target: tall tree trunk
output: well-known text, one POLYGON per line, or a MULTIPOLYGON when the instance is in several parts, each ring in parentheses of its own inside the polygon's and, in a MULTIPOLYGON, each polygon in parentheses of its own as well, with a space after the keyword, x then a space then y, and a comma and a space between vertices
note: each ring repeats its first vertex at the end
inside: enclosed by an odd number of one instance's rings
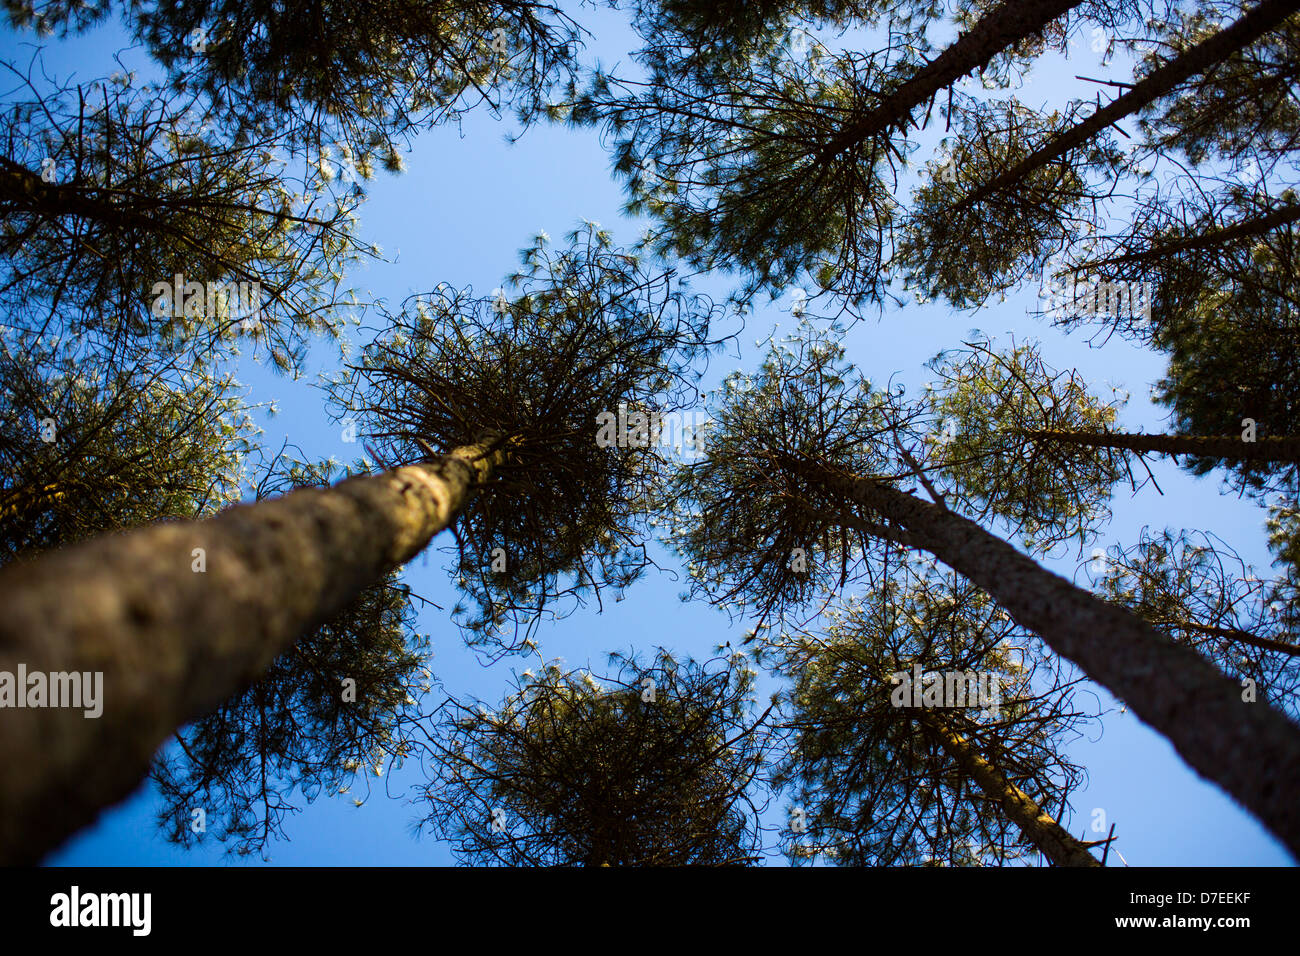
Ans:
POLYGON ((1300 857, 1300 727, 1262 701, 1244 702, 1239 685, 1193 651, 1176 644, 1128 610, 1106 602, 1051 571, 965 517, 873 479, 855 476, 809 459, 787 459, 782 463, 834 496, 852 502, 907 529, 926 550, 990 594, 1021 626, 1035 632, 1058 654, 1078 665, 1085 674, 1122 700, 1145 722, 1167 738, 1188 765, 1237 799, 1300 857))
POLYGON ((915 712, 919 721, 957 763, 965 775, 976 783, 985 794, 998 804, 1026 837, 1057 866, 1097 867, 1101 865, 1083 842, 1075 838, 991 763, 966 739, 956 732, 937 712, 919 707, 915 712))
POLYGON ((1298 0, 1265 0, 1240 19, 1160 67, 1106 106, 1099 109, 1087 119, 1060 133, 1005 172, 979 187, 956 203, 956 209, 969 207, 1004 189, 1014 186, 1031 173, 1059 158, 1121 119, 1133 114, 1171 92, 1184 80, 1201 73, 1252 43, 1294 14, 1300 7, 1298 0))
POLYGON ((434 535, 448 527, 506 457, 499 442, 483 441, 428 462, 344 481, 328 489, 300 489, 273 500, 236 506, 208 520, 162 523, 135 532, 102 538, 7 567, 0 574, 0 671, 102 673, 101 717, 89 718, 82 709, 46 707, 0 710, 0 862, 31 864, 137 787, 158 748, 178 727, 208 712, 252 682, 303 634, 333 617, 365 588, 420 552, 434 535))
POLYGON ((1044 27, 1079 4, 1082 0, 1007 0, 984 16, 967 32, 882 100, 879 104, 834 137, 816 159, 820 163, 869 138, 906 125, 915 109, 964 76, 984 66, 998 53, 1017 42, 1039 33, 1044 27))
POLYGON ((1197 436, 1075 431, 1029 430, 1021 433, 1026 437, 1069 445, 1129 450, 1135 452, 1217 458, 1239 461, 1265 461, 1295 463, 1300 462, 1300 438, 1286 437, 1267 437, 1251 442, 1232 436, 1197 436))

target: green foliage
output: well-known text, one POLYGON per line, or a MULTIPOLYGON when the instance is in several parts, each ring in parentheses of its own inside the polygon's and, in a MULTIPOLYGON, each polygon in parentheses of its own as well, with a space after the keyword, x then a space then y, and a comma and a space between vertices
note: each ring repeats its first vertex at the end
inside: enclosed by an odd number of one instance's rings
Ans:
MULTIPOLYGON (((1247 48, 1237 51, 1168 100, 1146 110, 1140 127, 1151 148, 1182 154, 1190 163, 1199 165, 1214 157, 1239 162, 1254 158, 1270 165, 1280 160, 1286 163, 1300 139, 1300 17, 1292 17, 1247 48)), ((1161 27, 1162 46, 1148 58, 1147 69, 1152 69, 1209 36, 1220 27, 1217 11, 1199 10, 1181 14, 1161 27)), ((1231 4, 1241 10, 1247 4, 1231 4)))
POLYGON ((163 357, 126 364, 79 344, 54 343, 5 327, 0 345, 0 552, 0 562, 165 519, 184 519, 210 514, 237 500, 245 459, 253 449, 254 429, 242 394, 230 374, 208 368, 182 369, 163 357))
POLYGON ((756 862, 760 844, 757 775, 766 752, 760 719, 751 717, 754 671, 745 666, 743 655, 727 660, 679 662, 662 650, 648 666, 632 656, 611 655, 616 672, 605 678, 548 665, 539 676, 525 670, 503 702, 494 708, 451 701, 436 730, 430 782, 422 796, 432 807, 423 825, 453 844, 454 853, 466 864, 519 866, 616 866, 741 865, 756 862))
POLYGON ((12 27, 16 29, 31 28, 42 38, 58 31, 61 36, 82 31, 106 18, 113 5, 113 0, 48 0, 38 3, 33 0, 4 0, 4 7, 12 27))
POLYGON ((801 460, 829 461, 851 473, 881 475, 893 470, 884 440, 890 432, 885 399, 845 363, 843 347, 809 331, 774 347, 756 374, 732 373, 709 409, 712 423, 702 457, 681 467, 664 502, 674 510, 673 545, 686 560, 694 591, 709 593, 722 607, 756 608, 764 619, 769 612, 802 605, 845 575, 850 559, 861 555, 866 543, 849 532, 842 503, 827 499, 801 478, 793 464, 801 460))
MULTIPOLYGON (((797 46, 776 26, 783 16, 793 21, 877 20, 886 10, 881 4, 774 4, 713 6, 673 4, 637 7, 647 45, 636 55, 649 77, 625 81, 600 71, 574 103, 569 122, 602 126, 611 143, 615 171, 627 177, 628 212, 651 215, 663 226, 650 243, 702 270, 725 268, 742 276, 741 300, 764 290, 775 297, 804 275, 853 305, 893 298, 887 261, 899 205, 894 194, 909 146, 906 133, 920 111, 932 107, 933 89, 910 85, 944 54, 932 55, 924 32, 943 12, 942 5, 922 2, 892 6, 886 48, 869 54, 834 53, 815 40, 797 46)), ((965 216, 1017 240, 1014 249, 999 250, 995 236, 985 236, 986 282, 1011 266, 991 259, 1061 237, 1062 227, 1052 219, 1083 197, 1077 173, 1050 169, 1039 172, 1023 207, 969 210, 965 216), (1034 225, 1026 234, 1021 219, 1034 225)), ((990 39, 961 48, 959 68, 967 74, 990 69, 986 83, 1007 82, 1007 74, 1037 40, 1029 26, 1019 38, 1006 37, 1007 28, 1021 25, 1013 4, 997 4, 975 19, 963 11, 958 24, 990 39)), ((1135 19, 1139 3, 1085 3, 1085 15, 1112 24, 1135 19)), ((1031 128, 1022 120, 1006 131, 1005 154, 1028 148, 1022 138, 1031 128)), ((1079 162, 1111 162, 1094 147, 1080 151, 1079 162)), ((1062 42, 1070 24, 1047 24, 1062 42)), ((944 225, 938 214, 921 232, 944 225)), ((995 143, 988 162, 1001 160, 995 143)))
MULTIPOLYGON (((1167 11, 1176 0, 1085 0, 1037 33, 1022 38, 1000 53, 978 72, 981 83, 985 88, 1007 88, 1026 80, 1025 75, 1038 58, 1050 53, 1069 56, 1071 41, 1092 43, 1091 31, 1100 29, 1108 41, 1106 51, 1113 49, 1117 42, 1145 33, 1159 10, 1167 11)), ((960 31, 967 32, 999 5, 998 0, 968 0, 953 11, 953 20, 960 31)))
POLYGON ((833 152, 828 149, 843 128, 901 81, 894 68, 875 58, 847 54, 829 58, 816 46, 805 56, 780 46, 755 55, 754 61, 728 72, 727 79, 621 82, 600 74, 572 109, 571 122, 604 126, 610 138, 615 172, 627 178, 628 213, 650 215, 663 224, 651 242, 658 251, 676 255, 696 269, 738 269, 745 277, 744 297, 763 289, 775 297, 804 272, 836 282, 836 289, 859 298, 880 297, 884 288, 872 268, 880 263, 880 246, 895 205, 885 181, 897 156, 887 134, 872 137, 833 152))
MULTIPOLYGON (((1257 437, 1300 434, 1300 304, 1294 295, 1300 273, 1295 229, 1289 227, 1220 252, 1218 273, 1202 273, 1197 296, 1185 295, 1185 310, 1163 313, 1155 343, 1169 354, 1169 368, 1157 385, 1156 400, 1171 411, 1173 432, 1196 435, 1241 435, 1246 418, 1255 420, 1257 437)), ((1215 468, 1228 468, 1234 485, 1257 494, 1297 488, 1295 466, 1276 463, 1192 458, 1184 463, 1194 474, 1205 474, 1215 468)))
POLYGON ((1270 508, 1270 515, 1267 524, 1270 547, 1276 557, 1274 564, 1284 567, 1287 579, 1300 588, 1300 507, 1294 499, 1283 499, 1270 508))
POLYGON ((911 0, 889 3, 878 0, 726 0, 708 4, 681 0, 636 0, 633 24, 645 44, 636 56, 656 83, 691 77, 702 83, 706 78, 723 82, 737 69, 745 69, 753 58, 785 46, 795 53, 805 53, 810 46, 821 46, 813 31, 844 30, 876 24, 887 15, 889 28, 925 49, 923 36, 926 25, 942 16, 943 4, 937 0, 911 0))
POLYGON ((364 3, 339 4, 310 0, 286 4, 261 0, 132 0, 130 15, 140 39, 183 87, 203 92, 222 113, 258 130, 283 128, 294 141, 315 146, 338 139, 364 162, 376 152, 395 157, 396 142, 432 125, 458 117, 480 101, 496 110, 514 104, 525 119, 541 110, 552 87, 573 72, 581 30, 557 7, 549 3, 470 0, 370 0, 364 3))
POLYGON ((1300 656, 1253 642, 1252 638, 1300 649, 1300 590, 1291 575, 1273 581, 1261 580, 1236 552, 1210 533, 1182 531, 1176 534, 1167 529, 1155 535, 1143 529, 1139 542, 1127 551, 1115 546, 1109 550, 1097 592, 1108 600, 1126 606, 1178 643, 1192 647, 1229 675, 1253 681, 1260 700, 1267 700, 1295 715, 1300 714, 1300 656))
POLYGON ((308 340, 320 333, 338 333, 343 319, 342 272, 359 254, 352 233, 360 192, 332 195, 320 175, 292 178, 282 138, 231 135, 196 98, 147 86, 135 89, 129 76, 67 89, 10 105, 14 122, 0 141, 0 262, 0 301, 15 325, 40 330, 53 326, 110 343, 189 351, 202 358, 243 338, 266 350, 276 367, 287 370, 299 366, 308 340), (172 284, 175 274, 197 283, 259 282, 262 308, 257 316, 238 317, 205 296, 187 297, 185 314, 175 317, 171 299, 159 304, 158 283, 172 284))
POLYGON ((1083 543, 1097 525, 1109 517, 1108 503, 1113 487, 1128 471, 1123 452, 1033 439, 1028 433, 1036 431, 1095 432, 1111 429, 1124 400, 1116 396, 1109 404, 1092 395, 1076 372, 1057 372, 1045 364, 1036 345, 1022 344, 996 353, 987 344, 973 343, 963 349, 942 353, 929 363, 939 379, 927 393, 935 420, 925 439, 937 472, 953 490, 948 503, 957 500, 969 515, 997 514, 1039 548, 1072 537, 1083 543))
POLYGON ((544 238, 523 253, 524 269, 510 279, 518 294, 477 298, 444 285, 407 303, 407 312, 387 317, 388 325, 332 390, 340 418, 359 416, 383 463, 405 463, 424 459, 427 447, 442 453, 493 436, 509 451, 508 460, 478 492, 456 525, 459 583, 478 607, 466 625, 471 642, 522 648, 533 644, 518 628, 535 629, 542 613, 562 597, 627 586, 648 562, 644 549, 647 498, 657 487, 669 453, 660 443, 600 446, 598 420, 603 413, 617 414, 620 405, 665 413, 685 408, 694 398, 695 359, 700 357, 715 307, 677 284, 670 272, 613 247, 609 235, 592 224, 570 234, 568 247, 554 250, 544 238))
POLYGON ((1106 141, 1090 143, 1057 162, 1039 167, 1014 185, 975 203, 962 202, 966 196, 1033 153, 1039 145, 1070 125, 1069 116, 1040 115, 1013 101, 989 105, 965 106, 955 140, 929 170, 929 179, 916 191, 899 239, 894 264, 904 271, 906 282, 924 299, 942 297, 958 308, 976 307, 1041 269, 1049 257, 1064 246, 1083 226, 1089 202, 1095 204, 1099 193, 1087 185, 1086 174, 1091 169, 1115 170, 1121 160, 1106 141))
POLYGON ((1032 551, 1044 551, 1071 537, 1083 543, 1105 511, 1111 488, 1123 474, 1124 458, 1105 450, 1035 446, 1015 429, 1036 426, 1095 427, 1113 419, 1115 409, 1090 396, 1076 376, 1053 373, 1029 346, 998 355, 984 346, 942 356, 931 365, 942 378, 915 401, 905 399, 902 390, 875 390, 844 360, 844 350, 823 334, 808 331, 776 346, 755 375, 731 375, 710 414, 714 422, 702 459, 680 468, 669 498, 676 521, 673 544, 687 559, 693 587, 724 606, 756 610, 761 620, 807 603, 821 591, 844 586, 876 541, 913 546, 912 539, 885 517, 869 514, 808 476, 807 465, 825 465, 839 473, 888 483, 919 482, 931 498, 975 521, 999 520, 1032 551))
MULTIPOLYGON (((1300 302, 1297 298, 1297 242, 1294 189, 1273 197, 1257 187, 1233 184, 1211 194, 1202 182, 1182 183, 1189 195, 1176 201, 1149 196, 1137 208, 1132 225, 1119 234, 1101 238, 1073 263, 1072 282, 1082 278, 1111 284, 1145 285, 1148 310, 1105 316, 1104 326, 1147 342, 1169 355, 1169 366, 1152 391, 1153 398, 1171 411, 1171 431, 1184 435, 1216 436, 1246 434, 1250 418, 1257 439, 1290 436, 1300 431, 1300 364, 1300 302)), ((1224 468, 1233 487, 1262 498, 1276 492, 1294 494, 1296 468, 1285 463, 1187 456, 1182 465, 1198 476, 1224 468)), ((1064 309, 1057 321, 1072 328, 1096 318, 1064 309)))
POLYGON ((763 652, 793 684, 782 700, 784 724, 791 736, 774 780, 804 814, 805 831, 793 827, 786 832, 786 852, 796 864, 822 856, 839 865, 999 865, 1021 861, 1035 853, 1033 846, 947 750, 916 708, 893 704, 903 674, 936 672, 974 674, 985 691, 996 681, 997 695, 967 696, 968 705, 928 709, 928 717, 961 736, 1044 809, 1053 814, 1066 803, 1081 774, 1059 748, 1086 715, 1073 710, 1070 686, 1055 677, 1046 657, 1035 662, 1032 642, 982 592, 950 573, 939 575, 922 563, 891 556, 880 562, 871 587, 828 612, 823 634, 802 631, 767 642, 763 652))

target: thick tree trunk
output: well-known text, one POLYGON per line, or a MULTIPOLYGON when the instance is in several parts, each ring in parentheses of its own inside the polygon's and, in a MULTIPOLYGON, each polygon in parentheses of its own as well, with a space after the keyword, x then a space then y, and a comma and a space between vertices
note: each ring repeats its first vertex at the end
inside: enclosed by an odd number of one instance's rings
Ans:
POLYGON ((1268 437, 1249 442, 1238 436, 1196 436, 1099 432, 1033 430, 1022 432, 1026 438, 1079 446, 1121 449, 1141 453, 1151 453, 1225 459, 1240 461, 1300 462, 1300 439, 1289 437, 1268 437))
POLYGON ((1133 114, 1171 92, 1184 80, 1207 71, 1213 66, 1254 42, 1297 12, 1300 7, 1298 0, 1265 0, 1240 19, 1157 69, 1106 106, 1097 110, 1087 119, 1062 132, 1008 170, 961 199, 956 205, 958 209, 971 206, 1002 190, 1016 186, 1029 174, 1061 157, 1118 121, 1133 114))
POLYGON ((957 763, 967 777, 973 780, 985 794, 1001 806, 1008 817, 1033 844, 1057 866, 1097 867, 1101 865, 1083 842, 1075 838, 1042 809, 1023 791, 1005 777, 1000 770, 983 757, 971 743, 960 735, 936 712, 918 707, 916 714, 919 720, 957 763))
POLYGON ((962 77, 984 66, 998 53, 1017 42, 1037 34, 1050 23, 1079 4, 1082 0, 1007 0, 982 18, 966 33, 902 84, 875 107, 836 136, 817 158, 819 163, 869 138, 906 125, 916 109, 962 77))
POLYGON ((1177 645, 1127 609, 1107 603, 1051 571, 963 516, 872 479, 853 476, 818 462, 799 460, 788 463, 816 485, 904 527, 930 553, 986 591, 1022 626, 1037 633, 1055 652, 1077 664, 1085 674, 1125 702, 1144 721, 1167 738, 1188 765, 1235 797, 1298 856, 1300 849, 1300 727, 1262 701, 1244 702, 1240 686, 1190 649, 1177 645))
POLYGON ((86 717, 82 708, 0 708, 0 863, 33 863, 138 785, 160 745, 179 727, 211 710, 252 682, 304 633, 330 619, 367 587, 421 551, 435 534, 448 527, 505 457, 505 451, 486 443, 457 449, 438 460, 347 480, 329 489, 301 489, 272 500, 234 507, 208 520, 162 523, 128 534, 106 537, 7 567, 0 575, 0 671, 102 673, 101 717, 86 717))

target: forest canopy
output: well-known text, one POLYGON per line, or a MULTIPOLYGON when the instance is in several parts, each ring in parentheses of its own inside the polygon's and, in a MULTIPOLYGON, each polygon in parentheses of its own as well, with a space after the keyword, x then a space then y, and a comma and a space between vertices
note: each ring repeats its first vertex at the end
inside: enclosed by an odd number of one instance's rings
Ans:
POLYGON ((30 768, 0 779, 0 863, 101 862, 80 835, 104 834, 125 859, 339 861, 337 805, 347 806, 368 859, 482 866, 1080 866, 1294 863, 1300 840, 1300 13, 1294 0, 724 0, 263 2, 8 0, 0 65, 0 766, 30 768), (112 808, 143 791, 157 826, 129 834, 112 808), (1180 839, 1193 828, 1229 827, 1238 847, 1180 839))

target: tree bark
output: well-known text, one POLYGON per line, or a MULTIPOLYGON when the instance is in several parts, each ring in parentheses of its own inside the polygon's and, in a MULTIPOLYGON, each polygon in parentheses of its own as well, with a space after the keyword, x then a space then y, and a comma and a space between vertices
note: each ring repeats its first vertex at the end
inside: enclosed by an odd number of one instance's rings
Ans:
POLYGON ((1025 437, 1079 446, 1121 449, 1142 453, 1152 453, 1226 459, 1240 461, 1300 462, 1300 438, 1286 437, 1267 437, 1251 442, 1232 436, 1198 436, 1071 431, 1030 430, 1022 433, 1025 437))
POLYGON ((991 763, 983 757, 971 743, 960 735, 934 711, 919 707, 915 712, 918 719, 957 763, 967 777, 973 780, 985 794, 1001 806, 1008 817, 1033 844, 1053 863, 1059 866, 1100 867, 1100 863, 1090 852, 1083 842, 1075 838, 991 763))
POLYGON ((347 480, 327 489, 300 489, 273 500, 236 506, 206 521, 165 522, 129 534, 109 536, 7 567, 0 574, 0 672, 16 673, 20 662, 31 672, 102 672, 101 717, 89 718, 82 709, 46 707, 0 710, 0 862, 34 863, 108 806, 128 795, 146 774, 156 751, 178 727, 207 713, 252 682, 296 640, 346 607, 362 590, 420 552, 435 534, 448 527, 505 458, 506 451, 485 440, 428 462, 347 480), (194 570, 201 548, 207 570, 194 570))
POLYGON ((1053 21, 1079 4, 1082 0, 1007 0, 975 23, 971 29, 887 96, 875 107, 836 136, 816 159, 819 164, 868 138, 906 124, 915 109, 964 76, 984 66, 997 54, 1012 44, 1036 34, 1053 21))
POLYGON ((1085 674, 1123 701, 1146 723, 1166 737, 1189 766, 1233 796, 1300 857, 1300 727, 1262 701, 1243 702, 1241 687, 1192 650, 1179 646, 1127 609, 1106 602, 1051 571, 965 517, 870 478, 857 477, 812 460, 791 459, 786 462, 816 486, 903 526, 932 554, 991 595, 1018 624, 1038 634, 1056 653, 1078 665, 1085 674))
POLYGON ((133 197, 133 204, 116 203, 107 197, 107 191, 92 186, 82 188, 64 183, 45 183, 38 174, 15 162, 0 156, 0 208, 9 214, 25 211, 51 220, 66 216, 82 216, 109 226, 138 229, 153 233, 170 231, 166 219, 166 200, 133 197))
POLYGON ((1085 120, 1060 133, 1005 172, 979 187, 956 203, 955 210, 969 207, 1004 189, 1014 186, 1029 174, 1068 153, 1119 120, 1133 114, 1171 92, 1184 80, 1201 73, 1252 43, 1293 15, 1300 7, 1298 0, 1265 0, 1240 19, 1158 68, 1123 94, 1085 120))

